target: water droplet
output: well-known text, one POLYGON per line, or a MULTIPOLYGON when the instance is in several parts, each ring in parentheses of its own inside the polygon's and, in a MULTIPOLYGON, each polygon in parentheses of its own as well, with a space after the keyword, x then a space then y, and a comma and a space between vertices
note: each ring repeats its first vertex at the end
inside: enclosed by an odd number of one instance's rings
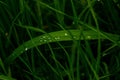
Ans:
POLYGON ((66 34, 65 32, 65 36, 68 36, 67 32, 66 34))
POLYGON ((23 51, 20 51, 20 53, 23 53, 23 51))
POLYGON ((5 36, 8 36, 8 33, 6 31, 5 36))
POLYGON ((87 36, 88 39, 91 39, 91 36, 87 36))
POLYGON ((51 38, 49 41, 50 42, 52 42, 51 38))
POLYGON ((81 73, 81 76, 85 76, 85 73, 81 73))
POLYGON ((73 24, 75 24, 74 20, 72 23, 73 24))
POLYGON ((46 38, 46 36, 43 36, 43 38, 46 38))
POLYGON ((46 40, 45 38, 44 42, 48 41, 46 40))
POLYGON ((27 49, 29 48, 25 48, 25 51, 29 50, 27 49))
POLYGON ((49 40, 52 38, 48 37, 48 41, 49 40))
POLYGON ((12 54, 12 56, 17 56, 14 54, 12 54))
POLYGON ((72 37, 75 39, 76 39, 76 36, 72 37))
POLYGON ((43 40, 40 40, 40 42, 43 42, 43 40))
POLYGON ((56 40, 59 40, 61 38, 59 37, 55 37, 56 40))

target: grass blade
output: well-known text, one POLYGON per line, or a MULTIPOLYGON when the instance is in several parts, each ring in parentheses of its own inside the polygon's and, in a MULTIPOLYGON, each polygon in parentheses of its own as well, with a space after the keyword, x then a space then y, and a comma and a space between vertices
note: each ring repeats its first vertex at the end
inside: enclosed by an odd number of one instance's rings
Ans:
MULTIPOLYGON (((59 31, 53 32, 46 34, 41 35, 35 38, 33 38, 33 39, 26 42, 14 50, 12 54, 5 60, 6 64, 10 64, 18 57, 24 52, 31 48, 36 47, 34 46, 39 46, 44 44, 58 41, 68 41, 73 40, 74 37, 75 40, 79 40, 79 35, 80 37, 80 31, 78 30, 69 30, 70 34, 69 35, 68 31, 59 31), (72 37, 73 35, 73 39, 72 37)), ((85 39, 89 40, 93 40, 98 39, 98 35, 97 32, 90 30, 86 30, 88 31, 83 31, 83 33, 85 37, 85 39)), ((119 37, 115 35, 106 33, 106 36, 108 36, 114 39, 118 39, 119 37)), ((105 39, 107 38, 101 35, 100 38, 101 39, 105 39)), ((83 40, 84 40, 84 39, 82 36, 80 39, 83 40)))

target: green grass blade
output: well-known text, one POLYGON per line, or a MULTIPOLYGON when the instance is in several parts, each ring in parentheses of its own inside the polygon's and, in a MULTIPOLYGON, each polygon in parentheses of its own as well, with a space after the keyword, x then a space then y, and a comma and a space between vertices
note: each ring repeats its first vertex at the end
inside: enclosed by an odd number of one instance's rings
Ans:
POLYGON ((0 59, 0 66, 4 72, 6 75, 7 73, 7 72, 5 68, 4 64, 1 58, 0 59))
POLYGON ((40 5, 52 10, 53 11, 54 11, 62 15, 64 15, 70 18, 72 18, 72 17, 63 12, 52 7, 47 4, 43 3, 45 2, 39 1, 38 1, 40 5))
POLYGON ((0 80, 17 80, 10 77, 4 75, 0 75, 0 80))
MULTIPOLYGON (((78 30, 69 30, 70 34, 69 35, 68 31, 59 31, 53 32, 46 34, 44 34, 35 38, 33 38, 33 39, 26 42, 14 50, 12 54, 7 58, 5 62, 8 64, 10 64, 18 57, 24 52, 31 48, 36 47, 34 46, 39 46, 43 44, 54 42, 59 41, 66 41, 73 40, 74 37, 75 40, 79 40, 80 33, 80 31, 78 30)), ((86 39, 89 40, 93 40, 98 39, 98 35, 97 32, 90 30, 86 31, 83 31, 83 33, 85 37, 85 39, 86 39)), ((112 34, 108 34, 107 32, 106 36, 111 36, 109 37, 118 39, 118 36, 114 37, 116 36, 112 34)), ((100 38, 101 39, 105 39, 107 38, 101 35, 100 38)), ((84 40, 84 37, 83 39, 82 35, 80 39, 83 40, 84 40)))

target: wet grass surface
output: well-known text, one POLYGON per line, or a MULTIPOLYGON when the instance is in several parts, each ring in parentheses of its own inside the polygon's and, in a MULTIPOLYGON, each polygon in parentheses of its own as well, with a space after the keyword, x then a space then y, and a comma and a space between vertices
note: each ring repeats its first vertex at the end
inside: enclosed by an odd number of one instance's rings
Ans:
POLYGON ((120 2, 117 0, 59 0, 17 0, 19 1, 13 0, 0 0, 0 58, 0 79, 3 80, 119 80, 120 70, 120 55, 119 46, 120 42, 119 41, 120 29, 119 25, 120 21, 120 2))

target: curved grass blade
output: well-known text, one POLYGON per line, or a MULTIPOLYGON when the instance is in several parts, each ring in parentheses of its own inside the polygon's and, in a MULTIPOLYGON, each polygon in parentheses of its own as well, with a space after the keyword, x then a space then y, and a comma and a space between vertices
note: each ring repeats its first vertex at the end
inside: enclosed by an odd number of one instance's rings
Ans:
MULTIPOLYGON (((9 65, 10 64, 18 57, 24 52, 31 48, 33 48, 33 47, 42 45, 48 43, 60 41, 64 41, 77 40, 86 40, 84 39, 88 40, 92 40, 99 39, 99 38, 101 39, 105 39, 107 38, 102 35, 99 37, 98 38, 98 33, 95 31, 91 30, 83 31, 82 33, 83 35, 80 34, 80 30, 67 30, 69 31, 65 30, 61 30, 63 31, 58 31, 44 34, 30 40, 24 43, 13 51, 13 53, 9 56, 8 57, 5 61, 5 63, 9 65)), ((118 40, 119 36, 113 34, 105 33, 104 34, 114 40, 118 40)))

